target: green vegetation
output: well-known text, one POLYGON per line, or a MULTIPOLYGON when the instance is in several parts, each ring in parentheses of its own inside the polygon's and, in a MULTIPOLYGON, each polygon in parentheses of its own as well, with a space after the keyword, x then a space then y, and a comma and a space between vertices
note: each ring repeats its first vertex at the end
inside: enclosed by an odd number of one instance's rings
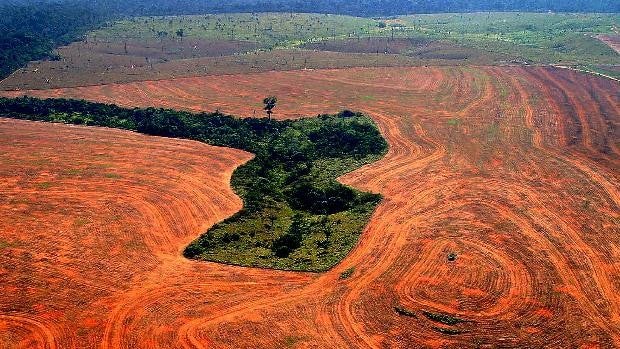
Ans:
POLYGON ((75 226, 80 227, 84 226, 90 223, 90 220, 86 218, 81 217, 77 217, 74 222, 75 226))
MULTIPOLYGON (((620 64, 620 55, 592 36, 598 34, 613 34, 613 26, 619 26, 620 14, 567 14, 533 13, 469 13, 467 14, 443 14, 421 15, 399 17, 390 22, 398 37, 408 37, 417 35, 438 40, 447 40, 464 47, 475 48, 503 56, 508 60, 533 63, 577 65, 582 64, 620 64)), ((384 32, 390 32, 387 27, 384 32)))
POLYGON ((284 343, 287 348, 292 348, 303 338, 296 336, 286 336, 284 340, 284 343))
POLYGON ((109 179, 119 179, 122 177, 118 174, 114 173, 105 173, 104 176, 109 179))
MULTIPOLYGON (((468 59, 473 52, 480 52, 498 63, 554 64, 585 67, 600 71, 606 66, 620 65, 620 55, 593 36, 600 34, 614 34, 613 28, 619 26, 620 14, 500 13, 431 14, 372 19, 346 16, 311 14, 230 14, 165 17, 142 17, 123 20, 91 33, 91 37, 104 40, 135 38, 141 39, 171 37, 181 29, 186 37, 216 40, 238 40, 256 42, 259 49, 296 48, 312 42, 345 40, 373 37, 414 39, 423 45, 413 45, 401 54, 428 59, 459 60, 468 59), (431 45, 424 51, 425 46, 432 42, 441 43, 441 47, 431 45)), ((618 76, 617 71, 610 69, 605 72, 618 76)))
POLYGON ((380 195, 360 192, 340 184, 334 178, 379 158, 385 153, 387 145, 371 119, 358 113, 344 111, 336 115, 326 115, 293 121, 273 121, 266 119, 238 119, 218 113, 200 114, 153 108, 141 109, 127 109, 116 106, 74 100, 56 99, 42 100, 25 97, 16 99, 0 98, 0 115, 13 118, 111 127, 134 130, 145 134, 192 139, 214 145, 238 148, 254 153, 256 157, 235 171, 232 180, 233 187, 244 201, 244 208, 232 217, 218 224, 187 247, 183 255, 193 258, 241 265, 294 270, 323 271, 338 263, 354 247, 360 233, 380 199, 380 195))
MULTIPOLYGON (((107 7, 108 11, 122 15, 143 14, 157 14, 161 15, 240 12, 250 13, 261 12, 279 12, 330 13, 347 14, 366 17, 391 15, 409 13, 429 13, 497 11, 570 12, 620 12, 620 5, 614 0, 575 1, 557 0, 530 0, 526 1, 500 0, 491 1, 483 0, 454 0, 432 1, 428 0, 414 1, 392 0, 371 1, 325 0, 302 1, 296 0, 244 0, 210 1, 130 0, 108 0, 106 1, 97 1, 101 7, 107 7)), ((80 6, 91 5, 92 1, 79 0, 80 6)))
POLYGON ((53 54, 52 50, 58 46, 67 44, 78 39, 89 30, 104 22, 106 16, 93 10, 87 6, 76 6, 72 3, 49 3, 38 2, 26 5, 0 4, 0 33, 0 79, 4 78, 14 70, 21 67, 30 61, 44 59, 58 59, 57 55, 53 54))
POLYGON ((395 312, 400 315, 410 317, 417 318, 417 316, 414 312, 403 307, 398 306, 394 308, 395 312))
POLYGON ((37 188, 40 189, 45 190, 51 188, 52 184, 51 182, 42 182, 37 184, 37 188))
POLYGON ((613 33, 612 27, 619 27, 618 5, 610 0, 604 0, 593 3, 537 0, 520 5, 508 0, 493 3, 456 0, 448 2, 425 1, 404 3, 398 0, 375 2, 358 2, 325 0, 309 2, 284 0, 253 1, 239 0, 220 2, 171 3, 167 1, 150 2, 116 0, 101 2, 78 0, 59 1, 11 1, 0 5, 0 32, 0 78, 6 77, 14 70, 33 60, 61 58, 53 52, 54 48, 81 39, 89 30, 95 30, 89 37, 104 40, 148 39, 193 39, 250 41, 258 43, 260 49, 289 48, 299 47, 307 42, 367 37, 401 37, 440 40, 455 44, 454 49, 430 50, 419 56, 431 59, 466 59, 468 55, 463 48, 487 51, 493 57, 499 56, 509 60, 537 63, 548 63, 589 66, 618 65, 618 55, 605 45, 592 38, 592 34, 613 33), (373 19, 368 17, 415 13, 438 13, 442 14, 393 17, 373 19), (498 12, 457 14, 447 12, 490 11, 516 11, 531 11, 535 13, 498 12), (561 11, 590 11, 590 14, 542 13, 548 10, 561 11))
POLYGON ((0 239, 0 250, 6 249, 9 248, 14 247, 16 244, 13 243, 5 240, 0 239))
POLYGON ((451 118, 447 120, 447 124, 451 126, 459 126, 461 123, 461 119, 457 118, 451 118))
POLYGON ((275 107, 277 103, 277 98, 274 96, 269 96, 271 97, 267 97, 263 100, 264 106, 265 104, 264 109, 266 112, 269 120, 270 118, 271 120, 271 115, 273 114, 273 110, 275 107))
POLYGON ((447 314, 435 313, 427 311, 423 311, 422 314, 430 320, 433 321, 447 325, 451 325, 452 326, 461 323, 465 322, 467 321, 447 314))
POLYGON ((341 273, 339 278, 342 280, 347 279, 352 276, 355 270, 355 268, 353 267, 347 269, 341 273))
POLYGON ((346 16, 313 14, 239 13, 237 14, 227 14, 154 17, 139 17, 119 21, 110 26, 104 27, 89 34, 90 37, 99 40, 138 39, 160 39, 166 37, 172 37, 181 29, 185 37, 212 40, 228 40, 249 41, 258 43, 262 49, 283 48, 290 48, 305 42, 322 39, 347 37, 355 33, 368 34, 377 26, 377 22, 371 19, 346 16))

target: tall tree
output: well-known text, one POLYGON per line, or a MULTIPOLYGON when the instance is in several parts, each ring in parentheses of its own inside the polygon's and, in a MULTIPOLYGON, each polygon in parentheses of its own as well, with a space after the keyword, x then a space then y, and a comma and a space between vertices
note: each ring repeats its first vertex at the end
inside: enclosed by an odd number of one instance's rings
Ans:
POLYGON ((182 42, 185 32, 184 34, 184 30, 185 29, 181 28, 176 31, 176 35, 181 39, 182 42))
POLYGON ((274 96, 269 96, 271 97, 266 97, 263 101, 264 105, 265 103, 264 109, 266 112, 269 119, 270 121, 271 119, 271 115, 273 114, 273 110, 275 107, 277 103, 277 98, 274 96))

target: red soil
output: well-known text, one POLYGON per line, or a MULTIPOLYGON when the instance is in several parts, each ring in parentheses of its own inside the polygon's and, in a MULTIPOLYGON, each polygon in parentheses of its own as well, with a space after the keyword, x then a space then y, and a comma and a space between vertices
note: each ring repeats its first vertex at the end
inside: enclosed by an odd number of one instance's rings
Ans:
MULTIPOLYGON (((501 347, 512 348, 619 347, 620 343, 620 109, 617 82, 566 70, 541 68, 451 68, 359 69, 287 72, 236 76, 199 78, 31 92, 35 96, 78 97, 127 105, 213 110, 251 116, 261 98, 274 93, 280 101, 275 114, 282 119, 352 108, 372 115, 391 145, 386 158, 343 177, 341 181, 386 196, 352 253, 336 268, 322 275, 269 271, 186 261, 179 254, 184 245, 208 225, 239 208, 225 183, 233 167, 249 156, 217 149, 188 142, 148 138, 122 132, 23 123, 1 129, 17 141, 2 143, 0 154, 16 163, 1 177, 9 182, 6 196, 37 195, 24 202, 62 211, 42 214, 34 221, 27 215, 3 220, 2 239, 31 242, 28 249, 18 244, 8 249, 11 268, 4 260, 0 298, 4 327, 24 340, 22 348, 36 341, 62 347, 133 348, 137 347, 258 348, 438 347, 447 348, 501 347), (107 144, 108 163, 122 168, 120 180, 85 178, 73 188, 50 186, 47 191, 27 189, 27 183, 53 172, 54 166, 28 159, 43 150, 66 165, 77 159, 85 165, 100 162, 70 138, 75 129, 106 140, 113 134, 136 138, 132 145, 107 144), (166 147, 171 143, 196 145, 180 155, 144 158, 141 146, 166 147), (160 171, 176 171, 175 161, 199 161, 183 179, 165 181, 160 171), (83 212, 94 221, 83 228, 58 223, 66 212, 83 212), (428 319, 423 312, 449 314, 468 321, 451 326, 428 319), (216 172, 207 167, 221 151, 230 154, 216 172), (145 168, 147 181, 131 180, 129 168, 145 168), (416 317, 396 314, 395 305, 410 310, 416 317), (339 274, 355 266, 352 277, 339 281, 339 274), (66 129, 63 137, 43 137, 66 129), (217 189, 204 176, 217 177, 217 189), (454 262, 446 260, 450 252, 458 254, 454 262), (25 137, 38 127, 33 140, 25 137), (209 154, 196 160, 192 154, 209 154)), ((17 201, 4 209, 26 210, 17 201)))

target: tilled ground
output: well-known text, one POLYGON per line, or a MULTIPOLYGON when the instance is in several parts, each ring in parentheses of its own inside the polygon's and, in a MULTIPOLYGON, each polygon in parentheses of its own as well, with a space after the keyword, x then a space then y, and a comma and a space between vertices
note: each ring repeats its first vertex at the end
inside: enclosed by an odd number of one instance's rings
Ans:
POLYGON ((333 270, 319 275, 235 267, 187 261, 180 254, 182 247, 210 225, 240 208, 226 183, 233 168, 249 158, 248 154, 181 141, 145 137, 123 132, 10 121, 0 123, 4 207, 19 213, 2 220, 2 290, 0 300, 2 340, 18 346, 130 348, 145 347, 299 348, 398 347, 612 348, 620 346, 620 142, 620 112, 617 82, 562 69, 503 67, 452 67, 448 68, 389 68, 300 71, 197 78, 27 92, 40 97, 76 97, 131 106, 161 106, 194 110, 215 110, 249 117, 260 112, 260 99, 271 94, 278 96, 277 118, 291 118, 348 108, 365 112, 374 118, 391 146, 386 158, 343 177, 342 182, 385 195, 354 251, 333 270), (64 180, 59 174, 77 167, 99 171, 64 180), (340 280, 342 272, 353 267, 352 276, 340 280), (141 151, 143 147, 157 147, 156 155, 141 151), (104 149, 87 150, 107 143, 104 149))

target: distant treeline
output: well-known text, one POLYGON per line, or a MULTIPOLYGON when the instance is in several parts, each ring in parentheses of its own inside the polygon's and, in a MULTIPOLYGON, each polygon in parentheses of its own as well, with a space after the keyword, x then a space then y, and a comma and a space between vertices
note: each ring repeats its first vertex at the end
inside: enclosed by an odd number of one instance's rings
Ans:
POLYGON ((482 11, 581 12, 620 12, 620 0, 524 0, 520 1, 508 0, 371 0, 354 1, 346 0, 235 0, 221 1, 199 0, 105 0, 97 1, 75 0, 6 0, 0 1, 0 78, 5 77, 14 70, 33 60, 48 58, 54 58, 51 49, 78 39, 88 31, 109 20, 127 16, 150 15, 170 15, 237 12, 305 12, 343 14, 368 17, 415 13, 460 12, 482 11))
POLYGON ((55 47, 62 46, 78 39, 88 31, 96 27, 108 19, 113 18, 112 14, 92 6, 87 6, 80 1, 75 1, 58 3, 46 2, 38 2, 25 5, 13 1, 5 4, 0 3, 0 65, 0 78, 4 78, 16 69, 22 67, 29 61, 44 59, 54 59, 52 51, 55 47))
POLYGON ((548 11, 563 12, 620 12, 620 2, 616 0, 524 0, 520 1, 508 0, 363 0, 356 1, 344 0, 233 0, 225 1, 189 0, 136 0, 129 4, 124 0, 107 0, 107 6, 118 13, 130 11, 134 14, 162 15, 177 14, 194 14, 208 12, 218 13, 225 12, 301 12, 341 14, 365 17, 420 13, 462 12, 485 11, 509 11, 542 12, 548 11))
POLYGON ((113 15, 129 16, 138 15, 165 15, 234 12, 294 12, 342 14, 367 17, 372 16, 385 16, 416 13, 434 13, 488 11, 561 12, 620 12, 620 3, 616 0, 524 0, 520 1, 508 0, 363 0, 356 1, 344 0, 230 0, 226 1, 198 0, 103 0, 96 1, 74 0, 0 0, 0 4, 19 6, 57 6, 64 3, 69 4, 74 7, 93 9, 113 15))

